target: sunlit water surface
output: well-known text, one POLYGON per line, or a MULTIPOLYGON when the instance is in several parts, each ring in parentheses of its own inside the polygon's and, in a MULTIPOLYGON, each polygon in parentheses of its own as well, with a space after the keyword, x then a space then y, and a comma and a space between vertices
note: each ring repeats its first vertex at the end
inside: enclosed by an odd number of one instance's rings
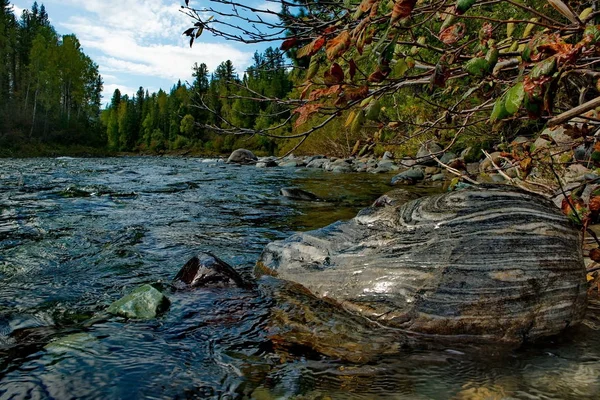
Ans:
POLYGON ((411 350, 364 365, 353 365, 322 357, 298 354, 284 358, 273 352, 264 333, 269 314, 269 301, 256 291, 239 289, 169 292, 168 284, 186 260, 202 250, 213 252, 249 277, 254 263, 265 244, 300 230, 314 229, 340 219, 348 219, 386 190, 389 176, 365 174, 337 174, 298 169, 237 167, 210 160, 173 158, 58 159, 0 160, 0 398, 71 398, 134 399, 139 398, 376 399, 600 399, 600 335, 589 323, 555 341, 510 352, 455 349, 411 350), (116 318, 89 323, 112 302, 142 283, 164 282, 172 304, 168 312, 154 321, 126 321, 116 318), (281 187, 296 187, 311 191, 327 201, 297 202, 278 195, 281 187))

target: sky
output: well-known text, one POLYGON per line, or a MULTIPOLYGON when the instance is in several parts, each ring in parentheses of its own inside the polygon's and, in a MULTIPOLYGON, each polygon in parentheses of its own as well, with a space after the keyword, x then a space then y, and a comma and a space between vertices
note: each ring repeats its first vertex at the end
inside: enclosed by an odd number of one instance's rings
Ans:
MULTIPOLYGON (((213 37, 206 32, 189 47, 189 39, 181 34, 195 22, 179 11, 184 0, 38 0, 39 5, 44 4, 52 24, 59 34, 75 34, 81 42, 83 51, 97 63, 104 82, 103 103, 109 102, 115 89, 131 96, 142 86, 151 93, 163 89, 168 91, 179 79, 183 83, 192 81, 192 67, 194 63, 205 63, 211 72, 222 62, 230 59, 240 74, 251 65, 254 51, 263 51, 267 46, 245 45, 213 37)), ((34 0, 11 0, 18 18, 23 8, 31 9, 34 0)), ((266 0, 243 0, 244 4, 275 10, 276 6, 266 0)), ((207 0, 190 0, 190 6, 200 8, 210 5, 207 0)))

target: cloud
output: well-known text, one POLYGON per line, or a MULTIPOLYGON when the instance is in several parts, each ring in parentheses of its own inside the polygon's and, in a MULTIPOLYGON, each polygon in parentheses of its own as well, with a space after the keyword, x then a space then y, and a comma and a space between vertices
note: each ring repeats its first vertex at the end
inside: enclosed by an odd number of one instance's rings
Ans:
MULTIPOLYGON (((278 2, 276 3, 268 1, 266 1, 254 7, 260 10, 269 11, 277 13, 280 13, 282 9, 281 5, 282 4, 278 2)), ((278 16, 273 14, 267 13, 261 13, 260 17, 264 19, 267 18, 265 19, 277 20, 278 16)))
POLYGON ((17 6, 18 5, 12 4, 12 9, 13 13, 17 19, 20 18, 21 15, 24 9, 17 6))
POLYGON ((193 48, 189 48, 189 40, 181 33, 191 25, 190 18, 179 12, 178 2, 155 0, 88 0, 84 2, 77 0, 65 0, 60 3, 78 10, 76 15, 72 13, 68 20, 59 22, 60 26, 77 35, 86 53, 90 54, 99 67, 105 81, 104 102, 109 101, 113 91, 117 87, 124 93, 135 92, 140 85, 147 88, 149 79, 156 83, 156 79, 168 80, 168 87, 178 80, 192 80, 192 67, 194 63, 205 63, 211 72, 222 62, 230 59, 240 73, 250 66, 254 49, 246 51, 227 43, 208 43, 201 37, 195 41, 193 48))

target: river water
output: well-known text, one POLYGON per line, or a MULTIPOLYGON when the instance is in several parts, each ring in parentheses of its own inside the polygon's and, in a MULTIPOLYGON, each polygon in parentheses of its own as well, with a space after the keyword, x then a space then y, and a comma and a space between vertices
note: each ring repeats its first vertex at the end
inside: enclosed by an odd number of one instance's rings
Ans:
POLYGON ((184 263, 199 251, 211 251, 248 276, 264 245, 299 230, 315 229, 340 219, 347 219, 388 189, 389 176, 362 174, 338 174, 300 169, 237 167, 210 160, 175 158, 140 158, 60 159, 0 159, 0 399, 94 398, 103 399, 240 398, 281 399, 600 399, 600 334, 595 328, 599 316, 592 314, 585 324, 558 339, 514 351, 449 349, 409 349, 364 365, 349 364, 313 354, 295 354, 283 357, 273 351, 264 333, 269 315, 269 301, 254 290, 237 289, 170 292, 167 285, 184 263), (164 315, 153 321, 131 321, 97 318, 110 303, 141 284, 163 282, 172 305, 164 315), (313 192, 326 201, 315 202, 291 201, 278 195, 281 187, 297 187, 313 192))

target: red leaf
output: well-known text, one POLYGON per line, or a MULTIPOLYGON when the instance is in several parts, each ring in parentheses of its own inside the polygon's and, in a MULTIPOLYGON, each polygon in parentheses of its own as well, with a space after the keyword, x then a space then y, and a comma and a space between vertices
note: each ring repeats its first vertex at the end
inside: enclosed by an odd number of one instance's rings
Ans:
POLYGON ((453 44, 464 37, 465 31, 465 27, 464 23, 457 23, 443 30, 439 35, 439 39, 444 43, 448 45, 453 44))
POLYGON ((296 121, 295 126, 297 127, 303 124, 315 113, 324 105, 320 103, 312 104, 308 103, 294 110, 294 113, 300 114, 296 121))
POLYGON ((357 70, 357 67, 355 62, 353 58, 349 62, 349 71, 350 79, 353 80, 357 70))
POLYGON ((285 40, 282 44, 281 47, 282 52, 283 51, 286 51, 293 47, 297 42, 298 41, 296 37, 285 40))

